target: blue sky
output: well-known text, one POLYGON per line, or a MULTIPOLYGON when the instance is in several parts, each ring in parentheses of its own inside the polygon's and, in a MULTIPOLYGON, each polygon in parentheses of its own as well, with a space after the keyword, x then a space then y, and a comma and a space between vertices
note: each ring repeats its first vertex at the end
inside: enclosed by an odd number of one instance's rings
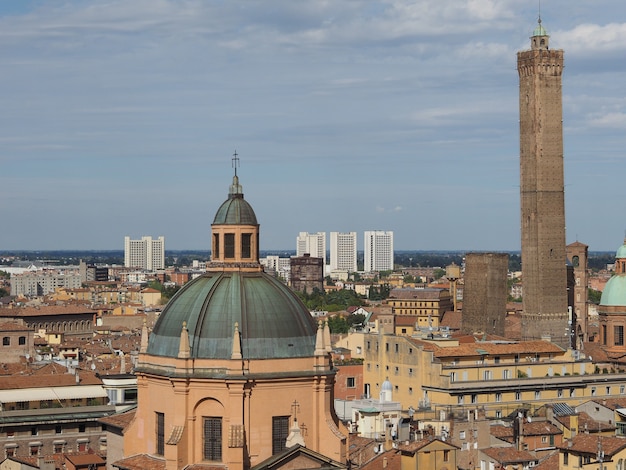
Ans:
MULTIPOLYGON (((529 37, 537 22, 538 2, 516 0, 308 1, 114 0, 3 0, 0 4, 0 233, 0 249, 123 249, 123 237, 166 236, 166 249, 210 249, 210 225, 232 179, 231 156, 236 149, 241 159, 239 173, 245 194, 261 224, 261 249, 294 249, 298 231, 358 231, 361 245, 363 230, 394 230, 396 249, 437 250, 519 250, 519 168, 517 51, 529 48, 529 37)), ((567 242, 582 241, 593 250, 615 250, 622 242, 626 225, 626 191, 623 179, 626 141, 626 4, 621 0, 541 1, 541 19, 551 37, 551 47, 565 50, 563 85, 567 242)))

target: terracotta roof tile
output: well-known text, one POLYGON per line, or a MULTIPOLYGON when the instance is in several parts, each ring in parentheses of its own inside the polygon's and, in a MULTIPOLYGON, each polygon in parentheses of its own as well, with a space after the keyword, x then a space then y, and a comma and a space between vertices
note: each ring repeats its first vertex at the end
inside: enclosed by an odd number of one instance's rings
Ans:
POLYGON ((92 464, 104 464, 106 461, 96 454, 65 454, 65 459, 72 463, 76 466, 80 466, 92 464))
POLYGON ((77 370, 81 382, 77 385, 75 375, 67 373, 67 369, 55 363, 51 363, 37 369, 32 367, 26 368, 18 375, 6 375, 0 376, 0 390, 4 390, 34 388, 56 386, 99 385, 103 383, 97 378, 93 372, 84 370, 77 370))
POLYGON ((145 454, 140 454, 122 459, 113 463, 113 467, 117 467, 121 470, 165 470, 165 460, 161 459, 145 454))
POLYGON ((611 456, 623 449, 626 448, 626 438, 622 437, 608 436, 600 436, 596 434, 587 434, 583 433, 577 435, 571 440, 563 443, 559 448, 571 452, 589 454, 595 454, 598 450, 598 446, 601 438, 602 448, 606 456, 611 456))
POLYGON ((498 447, 494 448, 483 449, 482 452, 491 458, 504 465, 518 463, 530 462, 539 460, 536 456, 527 451, 520 451, 512 447, 498 447))
POLYGON ((626 408, 626 397, 616 397, 618 398, 601 399, 597 399, 591 400, 594 402, 610 409, 614 411, 619 408, 626 408))
POLYGON ((108 426, 115 427, 123 430, 131 423, 135 416, 136 411, 134 408, 133 410, 121 413, 119 413, 109 416, 101 418, 98 421, 108 426))
POLYGON ((559 470, 559 451, 555 450, 542 460, 541 460, 539 464, 534 467, 533 466, 533 470, 559 470))
POLYGON ((553 343, 539 340, 540 341, 504 342, 506 343, 484 342, 479 342, 472 344, 462 344, 456 347, 450 347, 442 348, 434 353, 434 357, 449 357, 480 356, 485 354, 493 355, 516 354, 557 353, 563 353, 563 349, 553 343))
POLYGON ((60 306, 56 305, 48 305, 50 306, 30 307, 6 308, 0 308, 0 317, 8 317, 12 318, 19 317, 28 317, 46 315, 60 315, 95 314, 98 312, 84 305, 64 305, 60 306))
POLYGON ((0 324, 0 331, 33 331, 33 328, 31 328, 16 322, 3 322, 1 323, 0 324))
POLYGON ((360 470, 401 470, 401 454, 396 450, 391 450, 378 455, 373 459, 364 465, 360 467, 360 470))

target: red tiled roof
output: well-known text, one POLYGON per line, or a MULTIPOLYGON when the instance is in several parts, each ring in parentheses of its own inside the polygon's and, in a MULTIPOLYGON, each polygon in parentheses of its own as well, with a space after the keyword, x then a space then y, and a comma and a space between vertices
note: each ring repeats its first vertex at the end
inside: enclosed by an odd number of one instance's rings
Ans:
POLYGON ((491 458, 504 465, 517 463, 530 462, 538 460, 536 456, 527 451, 520 451, 512 447, 499 447, 493 448, 483 449, 482 452, 491 458))
POLYGON ((614 411, 619 408, 626 408, 626 397, 619 397, 615 398, 601 399, 596 399, 592 400, 593 402, 601 405, 614 411))
POLYGON ((0 390, 5 390, 62 386, 99 385, 103 383, 90 371, 78 370, 80 381, 79 385, 76 382, 76 378, 74 374, 68 374, 66 368, 55 363, 51 363, 37 369, 32 367, 25 368, 20 375, 0 376, 0 390))
MULTIPOLYGON (((584 431, 590 433, 609 431, 617 429, 614 425, 604 422, 595 420, 585 412, 578 412, 578 431, 584 431)), ((571 428, 571 416, 557 416, 556 419, 567 428, 571 428)))
POLYGON ((9 331, 33 331, 33 328, 28 327, 24 325, 22 325, 16 322, 3 322, 1 323, 0 324, 0 331, 8 332, 9 331))
POLYGON ((444 289, 438 289, 434 288, 422 289, 400 288, 395 288, 390 291, 389 296, 387 300, 439 300, 444 289))
POLYGON ((54 305, 52 306, 30 307, 6 308, 0 308, 0 317, 23 317, 59 315, 95 314, 97 311, 83 305, 79 306, 64 305, 60 306, 54 305))
POLYGON ((440 349, 434 353, 434 357, 449 357, 480 356, 485 354, 493 355, 516 354, 557 353, 563 353, 563 349, 556 345, 550 342, 540 340, 538 341, 529 341, 502 343, 484 342, 479 342, 472 344, 463 344, 456 347, 448 347, 440 349))
POLYGON ((65 454, 65 459, 69 461, 76 466, 80 465, 97 464, 104 464, 106 461, 96 454, 65 454))
POLYGON ((394 317, 395 325, 398 326, 415 326, 416 321, 418 320, 419 316, 415 315, 395 315, 394 317))
POLYGON ((458 330, 461 328, 462 320, 462 311, 447 311, 443 313, 443 314, 441 319, 439 323, 441 327, 447 327, 453 330, 458 330))
POLYGON ((532 470, 559 470, 559 451, 555 450, 546 457, 537 465, 532 470))
POLYGON ((120 413, 105 417, 99 419, 98 421, 108 426, 115 427, 124 430, 131 422, 134 419, 136 410, 132 410, 127 412, 120 413))
POLYGON ((606 456, 611 456, 623 449, 626 448, 626 438, 613 436, 602 436, 595 434, 587 434, 583 433, 575 436, 573 439, 563 443, 559 448, 569 452, 585 454, 596 454, 601 438, 601 446, 606 456))
POLYGON ((117 467, 121 470, 165 470, 165 460, 156 458, 146 454, 140 454, 125 458, 113 463, 113 467, 117 467))
POLYGON ((401 470, 401 454, 396 450, 391 450, 378 455, 373 459, 371 461, 360 467, 360 470, 401 470))

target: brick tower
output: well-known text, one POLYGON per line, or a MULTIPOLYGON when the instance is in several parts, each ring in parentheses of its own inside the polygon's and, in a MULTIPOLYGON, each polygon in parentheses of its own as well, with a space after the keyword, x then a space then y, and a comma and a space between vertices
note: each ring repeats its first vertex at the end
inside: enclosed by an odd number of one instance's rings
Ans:
POLYGON ((540 20, 531 38, 531 49, 517 53, 517 65, 520 83, 519 97, 520 117, 520 183, 521 205, 521 233, 523 296, 522 339, 530 340, 549 335, 553 342, 565 348, 570 347, 570 335, 568 323, 568 315, 566 275, 563 144, 562 121, 562 88, 563 50, 549 50, 549 37, 540 20))
POLYGON ((507 276, 509 255, 505 253, 465 253, 465 268, 462 316, 462 331, 471 334, 479 332, 501 336, 505 336, 505 320, 507 313, 506 306, 508 293, 507 288, 507 276))

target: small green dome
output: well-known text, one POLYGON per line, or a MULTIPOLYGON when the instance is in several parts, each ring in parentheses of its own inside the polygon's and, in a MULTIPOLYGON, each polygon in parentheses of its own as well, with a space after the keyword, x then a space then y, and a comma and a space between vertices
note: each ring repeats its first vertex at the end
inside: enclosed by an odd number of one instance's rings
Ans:
POLYGON ((533 32, 533 37, 536 36, 546 36, 548 35, 547 32, 543 26, 539 23, 533 32))
POLYGON ((188 329, 191 358, 230 359, 233 351, 234 325, 238 323, 241 336, 241 352, 244 359, 311 357, 315 349, 317 326, 308 309, 290 289, 279 281, 263 272, 221 271, 207 273, 186 284, 169 302, 160 315, 150 336, 146 353, 158 356, 178 357, 181 331, 185 321, 188 329))
POLYGON ((624 243, 617 251, 616 255, 616 259, 621 259, 626 258, 626 240, 625 238, 624 243))
POLYGON ((219 207, 214 218, 213 225, 219 224, 224 225, 258 225, 256 216, 254 211, 250 204, 243 197, 242 187, 239 183, 239 178, 235 175, 233 179, 233 183, 230 187, 229 196, 227 200, 219 207))
POLYGON ((250 204, 243 199, 243 195, 237 195, 230 198, 224 202, 217 211, 214 219, 213 224, 236 225, 258 225, 255 213, 250 204))
POLYGON ((602 306, 626 306, 626 274, 618 274, 610 278, 605 287, 602 293, 600 304, 602 306))

